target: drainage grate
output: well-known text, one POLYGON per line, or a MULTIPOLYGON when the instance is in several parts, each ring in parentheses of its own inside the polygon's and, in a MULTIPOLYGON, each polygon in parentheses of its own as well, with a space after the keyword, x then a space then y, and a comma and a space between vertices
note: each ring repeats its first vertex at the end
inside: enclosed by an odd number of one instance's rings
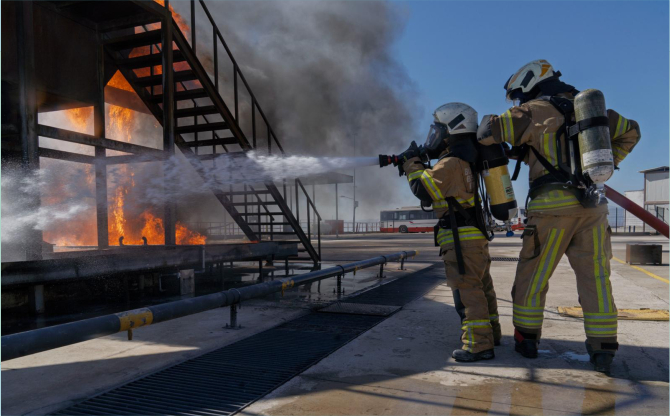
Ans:
POLYGON ((494 261, 503 261, 514 262, 518 262, 520 259, 517 257, 492 257, 491 260, 494 261))
MULTIPOLYGON (((144 377, 60 411, 56 415, 112 415, 145 414, 215 415, 229 415, 237 412, 270 392, 385 319, 385 316, 324 313, 314 312, 227 346, 144 377)), ((440 267, 432 267, 367 291, 348 299, 348 303, 379 305, 401 306, 421 296, 443 280, 443 275, 440 267)))

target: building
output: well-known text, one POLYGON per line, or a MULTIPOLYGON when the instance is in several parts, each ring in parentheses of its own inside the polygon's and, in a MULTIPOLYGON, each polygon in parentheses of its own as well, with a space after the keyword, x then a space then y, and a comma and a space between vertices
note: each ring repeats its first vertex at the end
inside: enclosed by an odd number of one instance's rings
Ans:
MULTIPOLYGON (((669 166, 663 166, 655 168, 641 171, 644 175, 644 208, 667 223, 670 216, 669 211, 669 166)), ((644 230, 647 231, 646 224, 644 230)))

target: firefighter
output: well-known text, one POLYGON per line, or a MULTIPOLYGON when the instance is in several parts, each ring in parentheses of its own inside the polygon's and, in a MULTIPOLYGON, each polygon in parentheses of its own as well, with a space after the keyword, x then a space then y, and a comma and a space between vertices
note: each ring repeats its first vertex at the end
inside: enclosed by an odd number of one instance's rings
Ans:
POLYGON ((527 200, 527 224, 522 236, 523 243, 512 292, 515 350, 528 359, 537 357, 549 280, 563 254, 567 255, 576 276, 579 300, 583 310, 587 350, 596 371, 608 372, 617 348, 617 312, 610 283, 611 231, 607 219, 608 209, 606 199, 598 197, 603 185, 577 186, 580 180, 575 175, 581 165, 579 159, 570 161, 571 152, 585 164, 587 158, 579 152, 580 147, 574 140, 578 134, 582 145, 582 127, 604 126, 603 140, 608 147, 593 153, 610 160, 615 170, 641 138, 638 122, 626 118, 612 110, 606 110, 602 99, 602 116, 593 118, 575 130, 575 97, 580 91, 558 79, 562 75, 545 60, 536 60, 525 65, 505 83, 506 98, 516 104, 500 116, 485 116, 478 130, 478 142, 486 145, 505 142, 512 146, 511 153, 517 156, 517 165, 512 180, 517 178, 521 159, 529 166, 530 191, 527 200))
POLYGON ((481 203, 478 193, 478 177, 475 171, 476 151, 477 112, 468 105, 460 103, 448 103, 438 108, 434 113, 434 122, 423 150, 428 154, 428 159, 440 159, 433 168, 427 168, 420 157, 420 151, 414 142, 408 150, 399 156, 413 193, 426 207, 431 205, 440 221, 436 229, 436 245, 440 245, 440 253, 445 265, 448 286, 452 289, 457 312, 461 318, 463 347, 454 351, 452 357, 458 361, 468 362, 495 358, 493 345, 499 345, 501 336, 496 297, 491 276, 489 272, 491 260, 488 248, 488 239, 481 212, 481 203))

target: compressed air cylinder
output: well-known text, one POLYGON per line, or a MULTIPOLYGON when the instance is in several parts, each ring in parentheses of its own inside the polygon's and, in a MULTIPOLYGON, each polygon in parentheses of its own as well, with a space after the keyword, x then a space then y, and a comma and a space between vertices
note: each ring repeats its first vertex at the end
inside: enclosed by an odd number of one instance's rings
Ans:
POLYGON ((514 218, 517 214, 517 204, 508 169, 508 165, 509 161, 505 154, 504 149, 501 144, 495 144, 490 146, 478 145, 478 162, 477 164, 485 183, 486 190, 490 198, 490 206, 491 214, 497 219, 501 221, 508 221, 514 218))
MULTIPOLYGON (((578 140, 581 159, 582 173, 589 178, 596 184, 602 184, 610 178, 614 171, 613 158, 609 130, 609 126, 595 126, 587 129, 579 133, 578 140)), ((604 96, 601 91, 594 89, 588 89, 579 93, 575 98, 574 102, 575 118, 576 122, 596 117, 607 117, 605 101, 604 96)))

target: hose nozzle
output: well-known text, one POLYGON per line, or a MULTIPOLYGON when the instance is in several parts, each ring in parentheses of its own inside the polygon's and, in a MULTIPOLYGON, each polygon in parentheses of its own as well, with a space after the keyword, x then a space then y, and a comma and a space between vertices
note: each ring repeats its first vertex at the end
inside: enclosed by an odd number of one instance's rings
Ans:
POLYGON ((394 166, 398 166, 399 162, 398 156, 394 155, 379 155, 379 163, 380 167, 384 167, 392 164, 394 166))

